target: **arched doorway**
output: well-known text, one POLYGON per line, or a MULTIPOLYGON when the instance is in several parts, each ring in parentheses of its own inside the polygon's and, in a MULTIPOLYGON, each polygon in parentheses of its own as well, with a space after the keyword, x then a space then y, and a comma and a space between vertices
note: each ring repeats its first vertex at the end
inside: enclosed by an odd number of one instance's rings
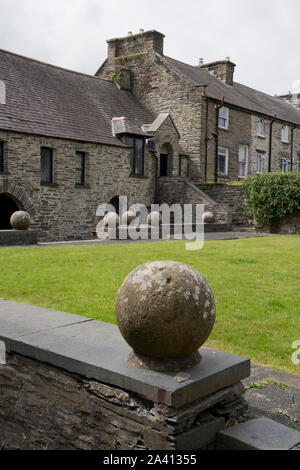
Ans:
POLYGON ((13 198, 6 194, 2 193, 1 195, 0 193, 0 230, 8 230, 12 229, 11 225, 10 224, 10 218, 13 213, 17 211, 21 208, 16 202, 13 198))
POLYGON ((171 144, 170 143, 166 143, 162 146, 160 156, 160 172, 159 170, 160 177, 172 175, 173 156, 173 149, 171 144))
POLYGON ((117 214, 119 214, 119 196, 116 196, 112 198, 109 202, 109 204, 110 204, 114 207, 117 214))

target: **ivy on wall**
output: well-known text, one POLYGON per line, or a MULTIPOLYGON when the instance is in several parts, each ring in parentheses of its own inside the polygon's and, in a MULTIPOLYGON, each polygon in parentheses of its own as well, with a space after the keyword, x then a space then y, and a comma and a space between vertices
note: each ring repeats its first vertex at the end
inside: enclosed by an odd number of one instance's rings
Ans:
POLYGON ((242 187, 247 199, 251 211, 259 225, 267 224, 273 226, 279 224, 282 218, 300 214, 300 173, 290 172, 286 173, 269 173, 248 177, 243 180, 242 187))

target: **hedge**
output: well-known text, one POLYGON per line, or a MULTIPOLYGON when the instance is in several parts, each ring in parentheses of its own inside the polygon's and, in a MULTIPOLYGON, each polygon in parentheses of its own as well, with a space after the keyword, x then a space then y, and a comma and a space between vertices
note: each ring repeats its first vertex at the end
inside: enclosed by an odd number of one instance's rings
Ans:
POLYGON ((257 222, 261 225, 267 224, 271 226, 277 225, 282 218, 300 214, 300 173, 291 172, 285 173, 269 173, 246 177, 242 183, 242 187, 247 199, 249 207, 257 222))

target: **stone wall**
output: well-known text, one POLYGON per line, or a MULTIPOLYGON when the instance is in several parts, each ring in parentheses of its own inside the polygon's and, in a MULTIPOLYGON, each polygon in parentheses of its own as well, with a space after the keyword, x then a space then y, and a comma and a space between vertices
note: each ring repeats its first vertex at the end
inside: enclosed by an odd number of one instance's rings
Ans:
POLYGON ((5 450, 140 450, 153 449, 157 450, 196 449, 205 448, 213 442, 218 431, 233 424, 247 408, 242 396, 244 391, 242 384, 238 383, 213 394, 205 399, 200 399, 180 409, 146 400, 134 393, 71 373, 45 363, 16 354, 8 354, 8 364, 0 366, 0 449, 5 450))
POLYGON ((118 57, 109 57, 98 72, 98 75, 105 78, 110 78, 111 73, 125 68, 130 70, 132 74, 131 80, 133 93, 145 107, 155 116, 163 112, 170 112, 181 137, 180 145, 190 155, 189 170, 189 174, 192 179, 196 181, 200 180, 201 171, 200 156, 201 132, 204 128, 205 116, 205 104, 203 98, 205 90, 205 86, 200 86, 196 87, 186 81, 180 76, 164 64, 163 59, 152 49, 140 54, 132 55, 131 41, 128 41, 128 55, 125 55, 124 45, 122 51, 123 55, 118 57))
MULTIPOLYGON (((251 115, 247 113, 230 108, 229 109, 229 114, 228 129, 219 128, 219 134, 218 143, 219 147, 223 147, 228 149, 228 175, 223 175, 218 172, 218 181, 225 182, 229 180, 237 181, 239 177, 239 145, 251 145, 251 115)), ((208 140, 208 158, 207 173, 208 181, 214 181, 215 173, 215 150, 216 146, 215 139, 208 140)), ((208 137, 216 130, 216 114, 215 103, 209 101, 208 106, 208 137)))
MULTIPOLYGON (((291 154, 293 159, 293 170, 296 170, 296 164, 297 160, 300 160, 300 129, 294 129, 293 134, 293 150, 292 147, 292 126, 289 126, 289 143, 282 142, 281 137, 282 123, 274 122, 272 130, 272 144, 271 167, 272 171, 281 171, 281 159, 284 158, 288 160, 289 164, 288 168, 291 169, 291 154)), ((257 125, 259 118, 259 116, 252 115, 252 140, 249 164, 249 172, 255 175, 257 172, 257 152, 263 152, 265 156, 264 171, 268 172, 269 156, 270 128, 271 119, 264 119, 265 123, 265 136, 257 136, 257 125)))
POLYGON ((215 203, 197 190, 198 188, 190 184, 186 178, 180 177, 159 178, 159 203, 166 203, 170 205, 177 203, 182 205, 187 204, 191 204, 194 206, 197 204, 202 204, 205 206, 204 210, 213 212, 215 216, 215 220, 217 224, 228 224, 228 228, 231 224, 231 209, 227 203, 219 202, 221 203, 215 203))
POLYGON ((246 199, 243 193, 240 185, 236 184, 216 183, 218 184, 211 183, 206 184, 202 184, 200 187, 204 192, 218 203, 221 204, 228 204, 231 210, 232 224, 233 226, 242 227, 248 227, 248 228, 253 226, 252 218, 247 215, 247 204, 246 199))
POLYGON ((78 142, 54 138, 27 135, 1 131, 0 139, 5 141, 6 151, 6 172, 0 175, 0 193, 4 192, 11 196, 19 202, 20 208, 28 211, 33 221, 32 229, 37 230, 42 241, 50 241, 74 239, 88 239, 92 238, 99 220, 96 216, 96 210, 99 204, 109 202, 112 197, 123 195, 127 196, 129 205, 136 203, 142 203, 148 206, 153 203, 154 195, 154 186, 155 164, 152 154, 146 149, 145 156, 145 177, 130 177, 130 150, 123 147, 78 142), (45 185, 40 183, 40 149, 42 145, 54 149, 54 185, 45 185), (84 186, 75 186, 75 151, 82 151, 86 153, 86 181, 84 186))
MULTIPOLYGON (((164 62, 163 51, 163 35, 153 32, 147 32, 122 39, 109 41, 109 49, 108 58, 98 72, 101 77, 110 78, 112 72, 122 70, 130 70, 132 91, 142 104, 155 116, 161 112, 170 112, 181 136, 180 144, 185 152, 190 155, 190 165, 189 174, 193 182, 200 183, 205 181, 205 171, 206 135, 213 138, 208 140, 207 151, 207 177, 210 182, 215 181, 215 139, 211 136, 216 129, 216 117, 215 102, 208 99, 208 112, 207 114, 206 86, 195 86, 164 62)), ((257 138, 257 122, 260 116, 247 111, 229 108, 229 124, 228 129, 219 129, 219 146, 227 148, 229 153, 228 175, 218 175, 218 182, 235 181, 239 180, 238 167, 239 145, 249 145, 249 157, 248 172, 256 175, 256 149, 266 150, 266 160, 265 165, 267 169, 269 129, 270 119, 266 119, 266 134, 264 138, 257 138)), ((275 122, 273 127, 272 162, 272 171, 280 171, 280 161, 282 157, 290 159, 291 145, 281 142, 281 128, 283 123, 275 122)), ((217 66, 221 71, 220 76, 230 82, 233 71, 234 64, 227 60, 217 62, 217 66)), ((296 129, 294 133, 295 137, 294 146, 294 162, 298 159, 296 152, 300 152, 300 129, 296 129)))

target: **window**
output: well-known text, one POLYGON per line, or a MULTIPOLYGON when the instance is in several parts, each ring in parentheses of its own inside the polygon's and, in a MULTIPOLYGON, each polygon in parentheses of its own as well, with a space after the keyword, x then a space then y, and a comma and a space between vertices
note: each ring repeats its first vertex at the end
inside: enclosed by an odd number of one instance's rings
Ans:
POLYGON ((4 172, 4 144, 1 140, 0 143, 0 172, 4 172))
POLYGON ((229 174, 228 173, 228 149, 226 148, 218 147, 218 173, 225 175, 229 174))
POLYGON ((282 127, 281 136, 281 141, 287 143, 289 143, 289 129, 287 125, 286 125, 282 127))
POLYGON ((285 173, 286 171, 287 173, 289 169, 288 166, 288 160, 286 158, 282 158, 281 160, 280 167, 281 171, 285 173))
POLYGON ((221 107, 219 110, 219 124, 218 122, 219 128, 228 129, 228 118, 229 112, 228 108, 224 107, 221 107))
POLYGON ((248 146, 246 145, 240 145, 239 148, 239 169, 238 176, 241 178, 243 178, 247 176, 248 172, 248 146))
POLYGON ((265 154, 261 152, 258 152, 257 155, 257 172, 258 174, 262 174, 264 171, 265 158, 265 154))
POLYGON ((131 175, 135 175, 142 176, 144 175, 144 153, 145 139, 137 137, 132 137, 127 135, 123 138, 126 145, 132 148, 131 153, 131 175))
POLYGON ((265 135, 265 121, 262 119, 260 119, 257 124, 257 135, 260 137, 264 137, 265 135))
POLYGON ((296 169, 297 173, 300 173, 300 161, 299 159, 296 163, 296 169))
POLYGON ((75 183, 77 185, 84 185, 85 183, 85 153, 83 152, 76 152, 76 163, 75 172, 76 170, 75 183))
POLYGON ((53 182, 53 150, 49 148, 43 147, 41 149, 41 183, 48 184, 52 184, 53 182))

